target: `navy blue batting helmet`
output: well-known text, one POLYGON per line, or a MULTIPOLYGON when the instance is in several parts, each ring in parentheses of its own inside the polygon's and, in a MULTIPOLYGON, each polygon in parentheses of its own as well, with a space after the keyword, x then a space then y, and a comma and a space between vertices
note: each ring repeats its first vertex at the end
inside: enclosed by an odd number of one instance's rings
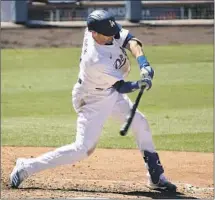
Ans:
POLYGON ((89 32, 90 31, 94 31, 98 33, 102 34, 106 36, 113 36, 117 34, 118 34, 121 29, 121 27, 119 24, 115 22, 115 20, 114 16, 110 13, 104 10, 96 10, 89 14, 89 15, 87 19, 87 24, 89 32))

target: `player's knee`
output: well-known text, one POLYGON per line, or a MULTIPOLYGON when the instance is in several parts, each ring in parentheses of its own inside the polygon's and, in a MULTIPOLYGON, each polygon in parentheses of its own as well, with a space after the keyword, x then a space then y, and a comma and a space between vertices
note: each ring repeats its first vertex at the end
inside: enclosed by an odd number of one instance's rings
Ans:
POLYGON ((76 150, 85 154, 88 156, 90 156, 94 151, 96 147, 96 145, 87 145, 82 143, 82 144, 75 143, 77 144, 75 144, 76 146, 76 150))
POLYGON ((87 151, 87 147, 82 143, 76 142, 72 144, 73 147, 75 151, 81 153, 81 154, 85 154, 86 156, 88 149, 87 151))
POLYGON ((136 112, 136 113, 133 120, 132 124, 132 128, 135 129, 141 129, 141 131, 149 131, 149 126, 148 122, 146 118, 142 113, 138 112, 136 112))
POLYGON ((135 117, 138 122, 143 122, 141 123, 146 122, 147 122, 147 120, 145 116, 141 113, 138 111, 137 111, 135 115, 135 117))

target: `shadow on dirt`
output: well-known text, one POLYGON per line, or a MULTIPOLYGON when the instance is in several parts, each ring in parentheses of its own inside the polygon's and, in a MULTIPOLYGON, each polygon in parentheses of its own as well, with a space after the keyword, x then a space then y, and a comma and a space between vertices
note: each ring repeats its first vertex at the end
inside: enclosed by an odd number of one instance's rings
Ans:
MULTIPOLYGON (((48 188, 30 187, 26 188, 21 188, 24 190, 33 190, 31 189, 40 190, 58 191, 67 192, 76 192, 91 193, 91 194, 95 193, 99 193, 104 194, 104 193, 109 194, 119 194, 129 196, 133 196, 137 198, 146 197, 153 199, 197 199, 199 198, 192 197, 184 194, 180 192, 172 193, 173 192, 163 191, 128 191, 130 192, 122 191, 123 192, 117 191, 113 191, 104 189, 100 190, 95 190, 79 189, 75 189, 69 188, 71 189, 59 188, 52 188, 54 189, 48 188)), ((125 196, 124 198, 126 198, 125 196)))
POLYGON ((185 195, 185 194, 178 192, 174 193, 165 191, 161 192, 155 192, 153 191, 149 192, 136 191, 132 192, 123 192, 119 194, 121 194, 130 196, 145 197, 151 198, 154 199, 199 199, 194 197, 193 197, 185 195))

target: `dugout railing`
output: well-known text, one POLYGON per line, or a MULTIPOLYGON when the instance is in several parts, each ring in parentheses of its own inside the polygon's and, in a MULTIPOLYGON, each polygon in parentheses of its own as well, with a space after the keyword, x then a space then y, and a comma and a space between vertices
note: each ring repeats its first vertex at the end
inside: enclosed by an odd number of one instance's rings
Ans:
MULTIPOLYGON (((69 3, 60 3, 61 1, 36 0, 38 1, 30 1, 28 5, 29 19, 33 20, 58 21, 62 21, 85 20, 86 16, 91 10, 100 8, 105 9, 109 9, 115 13, 117 19, 122 20, 126 17, 126 10, 125 12, 126 1, 73 1, 69 3), (45 2, 42 5, 41 2, 45 2), (37 2, 40 1, 40 3, 37 2)), ((214 0, 186 0, 182 1, 176 0, 174 1, 141 1, 142 9, 142 15, 140 20, 146 20, 185 19, 214 19, 214 0), (156 11, 159 15, 154 14, 156 11)))

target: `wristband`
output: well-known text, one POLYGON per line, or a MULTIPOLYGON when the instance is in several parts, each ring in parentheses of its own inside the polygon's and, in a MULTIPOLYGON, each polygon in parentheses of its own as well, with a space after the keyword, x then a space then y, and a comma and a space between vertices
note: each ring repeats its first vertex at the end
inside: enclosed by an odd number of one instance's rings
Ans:
POLYGON ((145 56, 141 55, 142 56, 137 57, 137 61, 139 65, 140 69, 145 68, 143 67, 149 66, 149 62, 147 60, 145 56))

